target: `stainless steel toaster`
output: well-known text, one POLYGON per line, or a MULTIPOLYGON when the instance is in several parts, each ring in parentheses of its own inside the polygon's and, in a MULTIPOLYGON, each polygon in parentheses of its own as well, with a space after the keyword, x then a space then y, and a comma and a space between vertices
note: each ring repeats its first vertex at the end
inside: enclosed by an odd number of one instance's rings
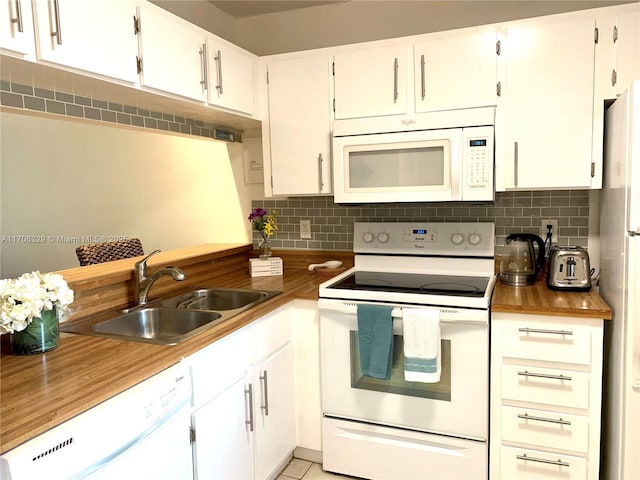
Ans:
POLYGON ((556 290, 587 291, 591 289, 591 270, 588 252, 584 248, 577 246, 554 246, 550 252, 549 267, 547 273, 547 284, 550 289, 556 290))

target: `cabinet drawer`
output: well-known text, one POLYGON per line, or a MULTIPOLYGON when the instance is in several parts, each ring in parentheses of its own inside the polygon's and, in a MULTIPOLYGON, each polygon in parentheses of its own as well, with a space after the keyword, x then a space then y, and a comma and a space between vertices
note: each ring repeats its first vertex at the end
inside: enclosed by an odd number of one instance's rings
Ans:
POLYGON ((589 436, 589 422, 588 417, 526 408, 512 407, 502 407, 501 412, 501 435, 503 440, 530 444, 542 447, 548 446, 559 449, 587 453, 589 436))
POLYGON ((588 327, 576 325, 562 325, 521 321, 505 322, 503 329, 502 345, 503 356, 517 358, 587 365, 591 365, 591 331, 588 327))
POLYGON ((569 480, 576 479, 584 480, 587 476, 587 461, 583 458, 567 455, 563 455, 533 450, 502 446, 500 452, 501 480, 532 480, 555 479, 569 480))
POLYGON ((503 365, 502 370, 502 387, 501 398, 507 399, 586 409, 589 407, 589 388, 590 374, 563 369, 550 369, 517 365, 503 365))

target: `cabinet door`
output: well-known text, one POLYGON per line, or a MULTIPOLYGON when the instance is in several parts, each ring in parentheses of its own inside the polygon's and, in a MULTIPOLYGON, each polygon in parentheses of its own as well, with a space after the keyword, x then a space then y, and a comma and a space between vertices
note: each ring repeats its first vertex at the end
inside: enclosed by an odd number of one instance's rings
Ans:
POLYGON ((497 152, 496 157, 496 181, 498 190, 512 189, 589 188, 592 183, 592 134, 594 79, 594 21, 589 19, 559 22, 538 22, 532 25, 518 25, 507 28, 506 70, 502 92, 504 97, 498 108, 503 110, 496 129, 497 152))
POLYGON ((262 480, 269 478, 276 468, 289 456, 296 446, 294 396, 294 368, 293 345, 290 344, 262 364, 255 370, 253 383, 257 391, 254 400, 254 408, 256 420, 255 457, 255 480, 262 480))
POLYGON ((192 424, 195 430, 194 456, 196 479, 202 480, 209 479, 242 480, 252 479, 254 475, 253 454, 253 437, 252 426, 248 424, 252 415, 251 410, 252 406, 249 391, 250 385, 248 376, 245 376, 192 415, 192 424))
POLYGON ((144 86, 204 102, 207 98, 205 84, 205 36, 201 32, 160 8, 150 4, 146 3, 139 6, 140 30, 140 54, 142 61, 141 84, 144 86))
POLYGON ((370 50, 340 53, 334 57, 335 119, 358 118, 407 113, 407 66, 408 48, 403 46, 372 49, 370 50))
POLYGON ((264 156, 271 159, 272 191, 273 195, 331 194, 331 163, 330 142, 331 136, 330 57, 313 57, 277 62, 268 65, 268 88, 270 151, 264 156))
POLYGON ((136 61, 137 45, 133 19, 136 13, 135 3, 130 0, 120 0, 113 2, 106 2, 102 0, 35 0, 37 59, 74 68, 134 83, 137 81, 136 61))
POLYGON ((235 110, 250 115, 254 114, 254 59, 250 54, 242 52, 212 38, 207 38, 208 100, 210 104, 235 110))
POLYGON ((633 80, 640 79, 640 12, 637 11, 633 12, 628 12, 618 15, 616 25, 616 33, 614 37, 616 57, 615 66, 615 94, 619 95, 629 88, 633 80))
POLYGON ((30 0, 5 0, 0 3, 0 49, 9 51, 12 54, 19 54, 20 56, 31 55, 35 52, 34 42, 33 19, 31 4, 30 0))
POLYGON ((495 31, 481 32, 473 32, 441 35, 437 33, 432 40, 414 46, 414 84, 416 112, 426 112, 496 105, 497 99, 496 89, 497 79, 497 68, 496 51, 497 35, 495 31))

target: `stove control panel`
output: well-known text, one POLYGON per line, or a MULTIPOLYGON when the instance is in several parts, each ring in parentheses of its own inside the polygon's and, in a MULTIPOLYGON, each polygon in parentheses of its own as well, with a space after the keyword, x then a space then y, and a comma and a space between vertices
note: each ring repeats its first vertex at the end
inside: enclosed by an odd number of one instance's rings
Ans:
POLYGON ((354 244, 353 249, 355 253, 430 255, 494 256, 495 234, 495 227, 493 223, 472 223, 468 222, 452 223, 448 222, 438 223, 385 223, 355 222, 354 227, 354 244))

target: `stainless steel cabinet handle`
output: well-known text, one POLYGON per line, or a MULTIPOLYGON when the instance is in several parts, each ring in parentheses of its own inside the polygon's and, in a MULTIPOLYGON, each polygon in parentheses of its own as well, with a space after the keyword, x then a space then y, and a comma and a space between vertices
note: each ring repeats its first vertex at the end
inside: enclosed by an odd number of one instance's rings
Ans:
POLYGON ((426 68, 425 63, 425 56, 421 54, 421 92, 422 100, 425 100, 426 94, 426 81, 425 72, 426 68))
POLYGON ((521 376, 541 378, 551 379, 555 379, 563 381, 571 381, 573 377, 566 376, 561 374, 559 375, 552 375, 540 373, 533 373, 526 371, 522 372, 518 371, 517 375, 521 376))
POLYGON ((260 408, 264 411, 264 415, 267 416, 269 415, 269 411, 268 388, 268 374, 266 370, 264 370, 262 375, 259 377, 263 385, 264 399, 264 403, 260 408))
POLYGON ((322 192, 324 186, 323 177, 323 160, 322 153, 319 153, 318 158, 319 178, 319 191, 322 192))
POLYGON ((15 0, 16 14, 15 18, 11 18, 11 22, 13 23, 17 23, 17 28, 18 32, 23 33, 23 24, 21 6, 21 0, 15 0))
POLYGON ((529 415, 527 412, 523 414, 518 414, 517 417, 521 419, 545 422, 563 425, 571 425, 571 421, 563 420, 562 418, 558 419, 549 418, 534 416, 529 415))
POLYGON ((58 45, 62 45, 61 28, 60 24, 60 20, 59 7, 58 0, 53 0, 54 8, 54 17, 55 31, 51 32, 51 36, 56 38, 56 42, 58 45))
POLYGON ((517 187, 518 183, 518 142, 514 142, 514 187, 517 187))
POLYGON ((248 411, 249 419, 245 420, 245 424, 249 426, 249 430, 252 432, 254 429, 253 401, 252 384, 248 384, 244 391, 245 394, 248 398, 247 402, 248 404, 248 411))
POLYGON ((218 76, 216 89, 218 90, 219 94, 223 94, 223 89, 222 66, 222 62, 221 51, 219 50, 218 49, 217 54, 214 58, 216 62, 217 66, 217 74, 218 76))
POLYGON ((202 79, 200 83, 205 91, 208 87, 207 68, 206 69, 207 62, 206 45, 207 44, 203 43, 199 52, 201 57, 202 73, 202 79))
POLYGON ((523 327, 525 328, 519 328, 519 332, 528 333, 538 333, 547 334, 568 335, 573 335, 573 331, 561 330, 556 330, 538 329, 523 327))
POLYGON ((394 61, 394 103, 396 103, 398 98, 398 58, 395 58, 394 61))
POLYGON ((521 455, 517 455, 516 457, 518 460, 522 460, 535 462, 542 463, 559 466, 568 467, 570 466, 570 464, 566 462, 564 462, 559 459, 555 461, 544 459, 534 457, 530 457, 525 454, 521 455))

